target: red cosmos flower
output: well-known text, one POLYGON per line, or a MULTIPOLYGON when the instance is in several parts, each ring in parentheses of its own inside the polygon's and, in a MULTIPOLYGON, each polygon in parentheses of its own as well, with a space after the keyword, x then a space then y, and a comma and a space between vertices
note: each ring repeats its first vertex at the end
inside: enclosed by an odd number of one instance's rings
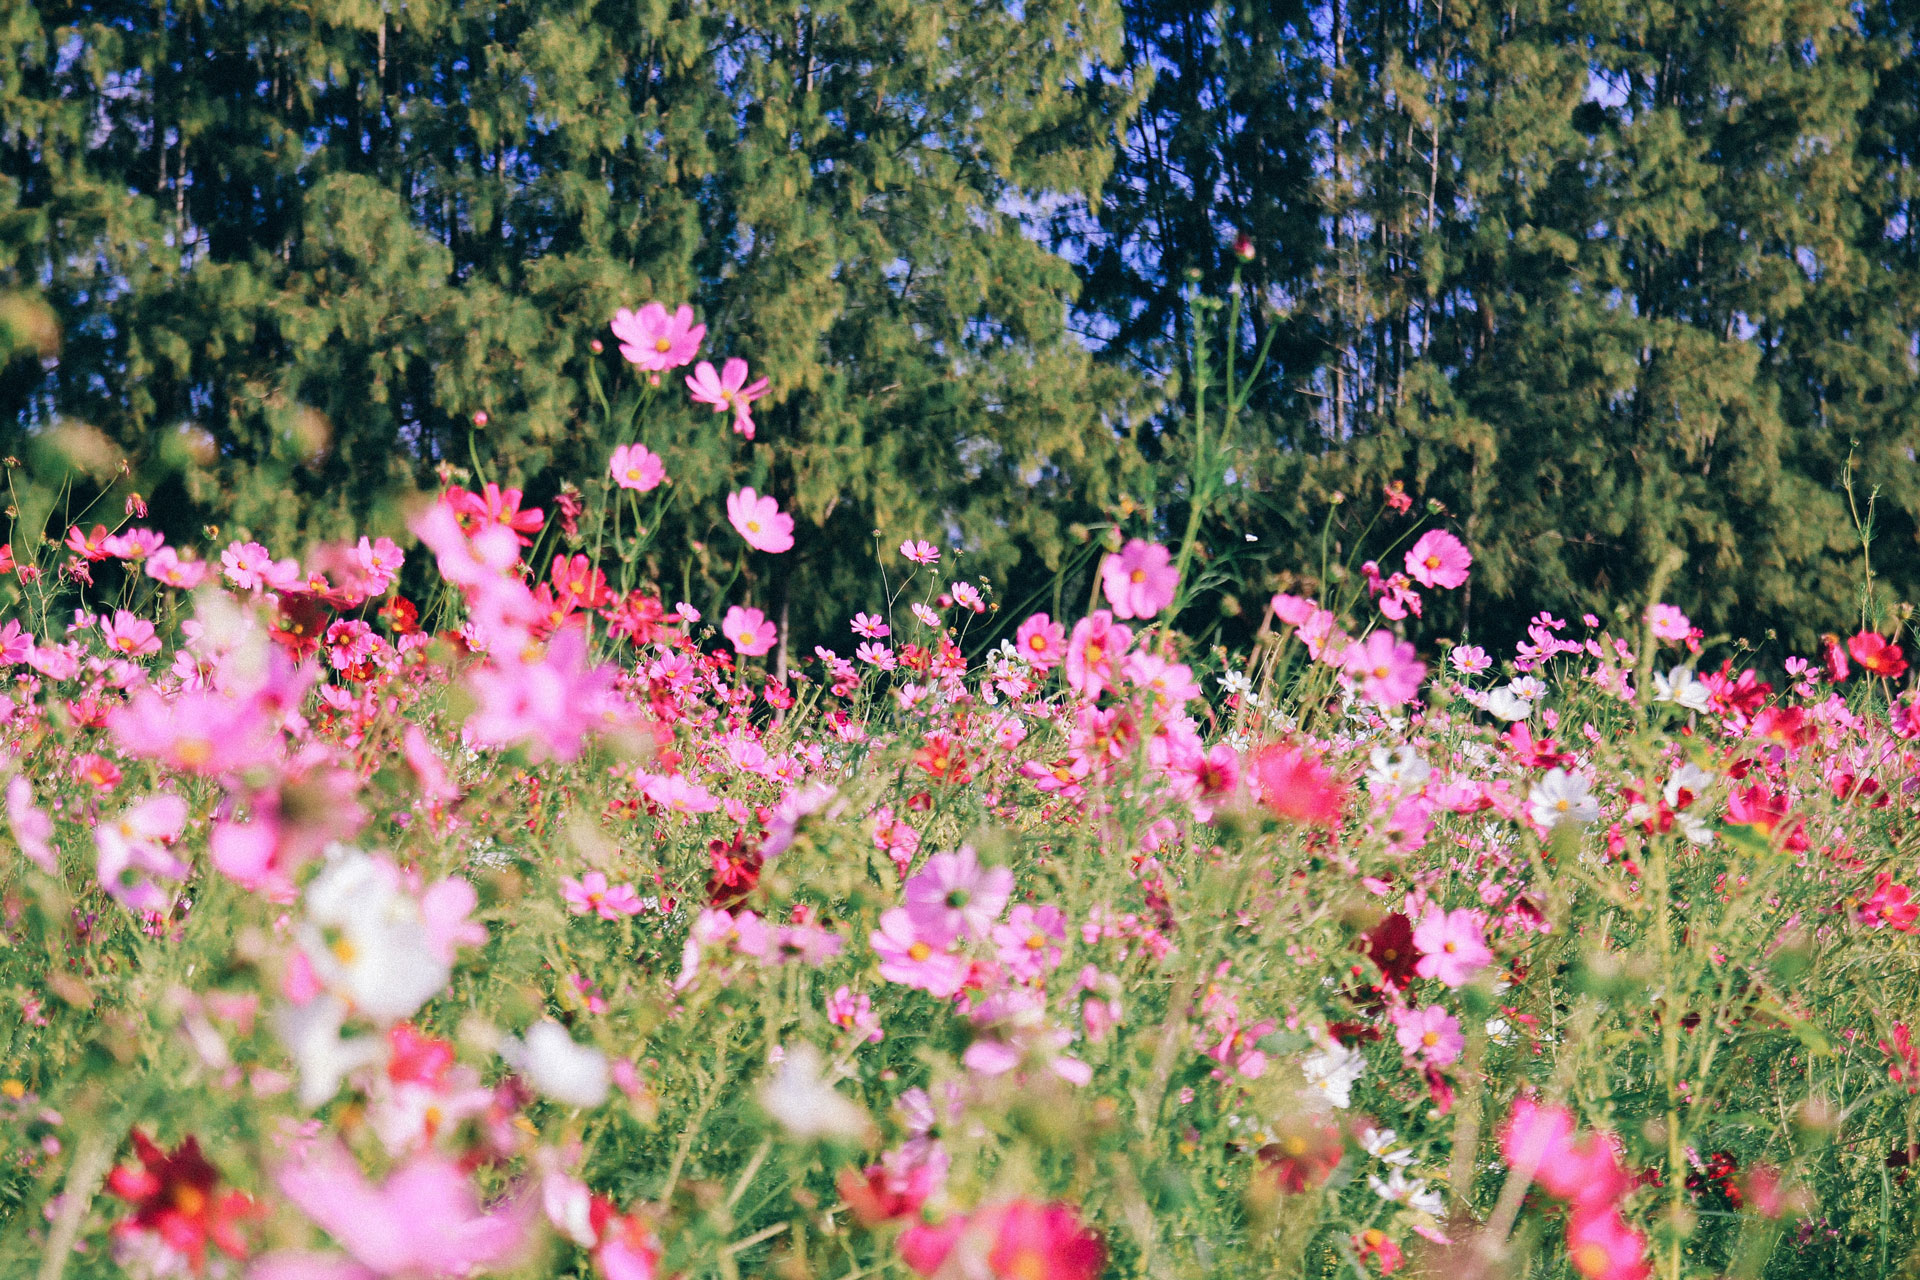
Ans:
POLYGON ((1916 920, 1920 920, 1920 902, 1912 901, 1910 887, 1893 881, 1889 873, 1877 873, 1874 893, 1868 901, 1862 905, 1857 917, 1859 922, 1869 927, 1891 926, 1895 931, 1909 933, 1915 931, 1916 920))
POLYGON ((1876 633, 1864 631, 1848 639, 1847 649, 1857 663, 1867 672, 1890 679, 1899 678, 1907 669, 1907 664, 1898 646, 1876 633))
POLYGON ((1808 720, 1805 711, 1799 707, 1770 706, 1762 709, 1753 721, 1753 729, 1756 736, 1772 740, 1790 748, 1800 748, 1815 740, 1817 733, 1816 726, 1808 720))
POLYGON ((602 611, 601 616, 607 620, 609 634, 615 637, 629 637, 637 645, 651 644, 665 629, 661 621, 667 616, 659 597, 634 589, 610 608, 602 611))
POLYGON ((1273 813, 1284 819, 1304 824, 1331 827, 1338 822, 1346 803, 1346 787, 1321 765, 1317 756, 1286 743, 1272 743, 1260 749, 1251 760, 1249 769, 1259 797, 1273 813))
POLYGON ((1338 1127, 1331 1124, 1320 1123, 1303 1116, 1294 1116, 1283 1122, 1281 1131, 1275 1141, 1260 1148, 1257 1154, 1265 1172, 1285 1193, 1300 1194, 1323 1183, 1339 1164, 1344 1153, 1344 1147, 1338 1127))
POLYGON ((1911 1040, 1909 1028, 1906 1023, 1897 1023, 1894 1028, 1892 1043, 1885 1040, 1879 1041, 1879 1049, 1892 1060, 1888 1069, 1889 1079, 1895 1083, 1904 1084, 1910 1094, 1920 1093, 1920 1051, 1911 1040))
POLYGON ((1382 1275, 1392 1274, 1404 1262, 1404 1257, 1398 1245, 1377 1228, 1369 1228, 1353 1235, 1352 1242, 1358 1256, 1364 1260, 1371 1259, 1377 1263, 1382 1275))
POLYGON ((202 1155, 196 1138, 189 1136, 171 1153, 166 1153, 136 1128, 131 1135, 140 1165, 116 1167, 107 1177, 107 1189, 133 1206, 133 1213, 114 1226, 115 1235, 125 1236, 152 1231, 171 1250, 186 1257, 196 1275, 204 1269, 208 1242, 236 1260, 247 1257, 246 1245, 236 1226, 258 1211, 251 1199, 238 1191, 217 1192, 218 1172, 202 1155))
POLYGON ((1384 983, 1396 989, 1405 989, 1414 978, 1418 954, 1413 941, 1413 927, 1410 917, 1400 912, 1392 912, 1361 937, 1362 949, 1378 968, 1384 983))
POLYGON ((396 596, 377 611, 377 615, 397 635, 410 635, 419 633, 418 608, 414 603, 402 596, 396 596))
POLYGON ((1105 1265, 1106 1251, 1100 1237, 1082 1225, 1073 1207, 1060 1203, 1041 1205, 1019 1199, 1001 1209, 995 1241, 987 1260, 994 1275, 1012 1280, 1096 1280, 1105 1265))
POLYGON ((1736 678, 1731 674, 1732 668, 1731 660, 1724 660, 1720 672, 1702 674, 1701 681, 1708 686, 1716 704, 1725 709, 1736 710, 1751 716, 1773 693, 1772 684, 1760 680, 1751 669, 1743 671, 1736 678))
POLYGON ((879 1164, 873 1164, 860 1173, 849 1167, 837 1175, 837 1188, 850 1209, 862 1225, 871 1228, 887 1222, 916 1216, 932 1192, 935 1179, 935 1168, 929 1164, 917 1165, 903 1175, 898 1175, 879 1164))
POLYGON ((555 555, 550 573, 555 593, 570 598, 580 607, 597 608, 607 603, 612 596, 605 574, 592 563, 585 554, 576 554, 570 558, 564 555, 555 555))
POLYGON ((743 901, 757 886, 763 866, 763 859, 759 849, 746 846, 743 833, 737 833, 730 843, 715 838, 709 842, 711 870, 706 886, 711 907, 727 909, 743 901))
POLYGON ((964 750, 947 733, 926 734, 925 745, 914 753, 913 762, 937 781, 948 783, 963 783, 969 781, 971 776, 964 750))

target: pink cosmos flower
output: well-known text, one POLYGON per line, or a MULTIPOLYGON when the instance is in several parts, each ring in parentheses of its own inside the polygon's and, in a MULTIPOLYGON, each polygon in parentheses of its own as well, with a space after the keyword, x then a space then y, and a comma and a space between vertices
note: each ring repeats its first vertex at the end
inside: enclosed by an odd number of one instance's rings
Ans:
POLYGON ((829 998, 826 1005, 828 1020, 834 1025, 853 1032, 859 1038, 870 1043, 878 1043, 884 1039, 884 1033, 873 1009, 871 997, 864 993, 854 993, 847 985, 841 985, 829 998))
POLYGON ((1289 743, 1275 742, 1262 747, 1247 762, 1247 775, 1258 799, 1279 817, 1309 825, 1331 827, 1339 823, 1347 798, 1346 786, 1329 771, 1315 754, 1289 743))
POLYGON ((660 372, 683 366, 694 358, 706 333, 706 326, 693 324, 693 312, 690 306, 682 305, 670 315, 660 302, 650 302, 636 311, 619 308, 610 326, 624 358, 644 371, 660 372))
POLYGON ((0 630, 0 667, 17 665, 27 660, 34 648, 34 636, 23 630, 17 619, 11 619, 0 630))
POLYGON ((890 634, 890 628, 884 619, 879 616, 862 612, 856 614, 850 627, 855 634, 870 640, 882 639, 890 634))
POLYGON ((777 629, 759 609, 731 606, 724 618, 721 627, 722 633, 742 657, 765 655, 771 650, 777 637, 777 629))
POLYGON ((1465 675, 1474 675, 1489 669, 1492 664, 1491 658, 1482 647, 1470 645, 1463 645, 1454 647, 1449 656, 1449 661, 1456 670, 1465 675))
POLYGON ((180 836, 188 815, 187 803, 176 795, 161 795, 148 798, 94 829, 98 854, 97 875, 103 889, 130 910, 142 912, 164 910, 172 903, 172 890, 161 887, 159 881, 177 882, 187 877, 188 865, 169 851, 169 846, 180 836))
POLYGON ((1123 619, 1145 619, 1155 616, 1173 602, 1179 579, 1169 548, 1136 538, 1128 542, 1118 554, 1110 554, 1103 559, 1101 569, 1103 591, 1116 616, 1123 619))
POLYGON ((537 755, 569 760, 578 756, 586 735, 604 723, 597 709, 613 682, 613 671, 590 663, 585 630, 571 626, 556 633, 536 660, 492 664, 469 671, 467 681, 479 704, 464 726, 471 742, 498 747, 525 744, 537 755))
POLYGON ((1649 608, 1647 618, 1655 639, 1682 641, 1691 633, 1691 623, 1687 616, 1675 606, 1658 602, 1649 608))
POLYGON ((54 827, 50 817, 34 805, 31 786, 24 774, 17 774, 7 785, 5 800, 8 823, 23 853, 48 875, 57 875, 57 851, 51 843, 54 827))
POLYGON ((914 602, 911 606, 911 610, 916 618, 924 625, 931 628, 938 628, 941 624, 940 614, 922 602, 914 602))
POLYGON ((562 885, 564 899, 571 913, 578 915, 596 913, 601 919, 610 921, 637 914, 642 910, 642 902, 631 884, 609 885, 607 875, 593 869, 579 879, 563 876, 562 885))
POLYGON ((1473 557, 1464 545, 1452 534, 1440 529, 1431 529, 1422 535, 1406 553, 1405 562, 1407 574, 1425 587, 1448 589, 1457 588, 1466 582, 1473 557))
POLYGON ((117 610, 113 619, 103 620, 101 630, 107 646, 116 653, 130 657, 140 657, 159 652, 161 645, 155 628, 152 623, 125 610, 117 610))
POLYGON ((1033 981, 1059 965, 1063 954, 1060 945, 1066 938, 1066 919, 1057 907, 1046 905, 1036 907, 1023 903, 1012 908, 1005 923, 994 927, 992 934, 1000 964, 1013 976, 1024 981, 1033 981))
POLYGON ((1531 1178, 1543 1168, 1562 1163, 1570 1149, 1575 1127, 1572 1115, 1563 1107, 1543 1106, 1524 1096, 1515 1101, 1509 1120, 1501 1135, 1502 1154, 1509 1166, 1531 1178))
POLYGON ((1113 623, 1113 616, 1108 610, 1097 610, 1076 624, 1068 645, 1066 667, 1069 686, 1087 698, 1095 698, 1115 684, 1118 665, 1132 641, 1131 629, 1113 623))
POLYGON ((470 1183, 454 1162, 431 1152, 419 1155, 397 1169, 378 1187, 368 1181, 354 1159, 337 1140, 326 1140, 280 1170, 276 1179, 283 1194, 345 1248, 353 1261, 299 1254, 268 1255, 249 1272, 250 1280, 295 1280, 407 1277, 411 1280, 450 1280, 512 1263, 528 1245, 533 1200, 528 1199, 493 1214, 482 1209, 470 1183))
POLYGON ((736 357, 727 360, 722 371, 717 374, 711 362, 702 361, 696 366, 694 375, 687 376, 686 383, 695 402, 711 405, 715 412, 731 412, 733 416, 733 429, 750 441, 755 437, 755 425, 750 412, 750 403, 766 394, 770 382, 764 376, 748 385, 748 363, 736 357))
POLYGON ((955 852, 934 854, 922 870, 905 885, 906 912, 920 935, 944 943, 958 936, 985 938, 1013 890, 1013 873, 1005 867, 982 868, 972 847, 963 845, 955 852))
POLYGON ((900 553, 911 562, 922 565, 932 565, 940 560, 940 551, 927 541, 908 539, 899 546, 900 553))
POLYGON ((1652 1268, 1644 1262, 1647 1240, 1626 1223, 1615 1207, 1585 1211, 1575 1210, 1567 1225, 1567 1242, 1569 1261, 1583 1280, 1643 1280, 1652 1274, 1652 1268))
POLYGON ((1022 622, 1016 632, 1015 648, 1036 670, 1044 673, 1051 670, 1066 659, 1066 635, 1062 624, 1053 621, 1047 613, 1036 613, 1022 622))
POLYGON ((647 492, 659 486, 665 479, 664 463, 659 456, 652 453, 642 444, 637 443, 618 447, 610 455, 609 472, 619 487, 640 492, 647 492))
POLYGON ((977 614, 986 611, 986 604, 979 590, 969 582, 953 582, 951 589, 951 595, 955 603, 977 614))
POLYGON ((1480 969, 1493 962, 1493 955, 1484 942, 1480 918, 1477 912, 1463 908, 1449 912, 1430 902, 1421 921, 1414 931, 1414 944, 1421 957, 1414 968, 1419 976, 1434 979, 1451 988, 1463 987, 1480 969))
POLYGON ((783 553, 793 547, 794 519, 781 511, 776 500, 770 495, 758 495, 752 487, 745 487, 727 499, 727 511, 730 522, 748 544, 758 550, 770 553, 783 553))
POLYGON ((1422 1066, 1443 1067, 1457 1060, 1465 1044, 1459 1022, 1440 1005, 1431 1005, 1421 1009, 1399 1009, 1393 1013, 1392 1020, 1396 1028, 1396 1038, 1409 1062, 1422 1066))
POLYGON ((1417 659, 1414 647, 1383 630, 1375 630, 1363 640, 1347 646, 1343 662, 1344 670, 1360 681, 1362 696, 1384 709, 1397 707, 1415 699, 1426 671, 1425 665, 1417 659))
POLYGON ((879 929, 870 933, 869 942, 878 957, 880 976, 887 981, 923 990, 938 998, 950 998, 961 989, 971 969, 971 964, 966 958, 946 950, 946 941, 936 943, 922 935, 905 909, 892 907, 881 916, 879 929))
POLYGON ((142 528, 134 528, 105 540, 101 547, 110 555, 126 561, 139 562, 144 560, 162 547, 165 536, 154 530, 142 528))

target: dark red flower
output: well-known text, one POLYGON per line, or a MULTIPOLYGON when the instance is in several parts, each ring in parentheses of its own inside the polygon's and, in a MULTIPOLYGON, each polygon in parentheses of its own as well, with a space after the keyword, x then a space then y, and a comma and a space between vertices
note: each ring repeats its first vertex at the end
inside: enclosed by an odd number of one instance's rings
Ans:
POLYGON ((237 1191, 219 1192, 217 1170, 203 1157, 195 1137, 189 1136, 171 1153, 165 1152, 137 1128, 131 1135, 139 1165, 118 1167, 108 1175, 107 1189, 133 1206, 133 1213, 114 1227, 116 1235, 153 1232, 173 1251, 187 1258, 196 1275, 204 1269, 208 1242, 235 1259, 245 1259, 247 1250, 237 1224, 258 1211, 249 1197, 237 1191))

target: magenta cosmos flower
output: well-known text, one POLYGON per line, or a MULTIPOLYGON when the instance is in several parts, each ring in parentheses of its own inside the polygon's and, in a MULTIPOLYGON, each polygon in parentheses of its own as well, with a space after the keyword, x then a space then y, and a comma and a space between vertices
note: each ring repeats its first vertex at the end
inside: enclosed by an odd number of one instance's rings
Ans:
POLYGON ((659 372, 683 366, 693 360, 705 336, 706 326, 693 324, 693 310, 684 304, 670 315, 662 304, 653 301, 636 312, 620 308, 611 324, 612 333, 619 340, 621 356, 644 371, 659 372))
POLYGON ((777 636, 777 628, 758 609, 732 606, 724 617, 721 628, 722 633, 743 657, 764 655, 771 650, 777 636))
POLYGON ((1115 615, 1123 619, 1144 619, 1153 617, 1173 602, 1179 579, 1169 548, 1134 538, 1119 553, 1105 556, 1101 569, 1104 593, 1115 615))
POLYGON ((570 912, 577 915, 596 914, 602 919, 610 921, 640 913, 643 904, 631 884, 610 885, 605 873, 595 870, 587 872, 579 881, 567 876, 562 879, 563 896, 570 912))
POLYGON ((1411 701, 1418 693, 1426 668, 1417 658, 1413 645, 1398 640, 1389 632, 1377 630, 1347 648, 1343 664, 1348 674, 1360 681, 1362 696, 1383 708, 1397 707, 1411 701))
POLYGON ((770 553, 783 553, 794 545, 792 517, 780 511, 777 501, 772 496, 756 494, 754 488, 746 487, 727 498, 727 511, 730 522, 751 547, 770 553))
POLYGON ((732 428, 750 441, 755 437, 755 426, 750 411, 751 403, 765 394, 770 384, 765 376, 748 384, 748 362, 737 357, 728 359, 719 373, 710 362, 702 361, 695 368, 694 374, 687 377, 686 382, 694 401, 710 405, 715 412, 731 412, 733 416, 732 428))
POLYGON ((1468 579, 1472 558, 1466 547, 1453 535, 1443 530, 1434 529, 1424 533, 1407 553, 1405 559, 1406 571, 1414 580, 1427 587, 1449 589, 1461 586, 1468 579))
POLYGON ((1463 908, 1450 912, 1430 903, 1412 938, 1420 957, 1414 969, 1418 976, 1435 979, 1451 989, 1463 986, 1481 969, 1493 961, 1493 955, 1484 942, 1480 920, 1476 912, 1463 908))
POLYGON ((1088 698, 1096 698, 1115 683, 1118 660, 1123 657, 1133 639, 1130 628, 1114 624, 1111 611, 1097 610, 1076 624, 1068 644, 1066 668, 1069 685, 1077 692, 1088 698))
POLYGON ((611 454, 609 466, 610 474, 617 485, 624 489, 646 492, 658 487, 666 478, 663 460, 640 443, 618 447, 611 454))
POLYGON ((923 870, 908 881, 905 887, 906 911, 916 930, 923 936, 944 941, 963 935, 973 938, 986 937, 1013 890, 1013 874, 1005 867, 982 868, 972 847, 963 846, 955 852, 934 854, 923 870))
POLYGON ((1037 613, 1024 620, 1016 632, 1015 648, 1038 672, 1050 671, 1064 661, 1066 653, 1066 639, 1064 627, 1045 613, 1037 613))

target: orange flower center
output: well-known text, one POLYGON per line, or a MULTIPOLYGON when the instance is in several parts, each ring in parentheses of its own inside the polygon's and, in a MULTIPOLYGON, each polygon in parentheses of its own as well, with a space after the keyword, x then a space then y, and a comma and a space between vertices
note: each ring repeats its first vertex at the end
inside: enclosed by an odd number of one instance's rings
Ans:
POLYGON ((917 962, 926 960, 932 953, 932 948, 923 941, 917 941, 908 948, 908 957, 917 962))

